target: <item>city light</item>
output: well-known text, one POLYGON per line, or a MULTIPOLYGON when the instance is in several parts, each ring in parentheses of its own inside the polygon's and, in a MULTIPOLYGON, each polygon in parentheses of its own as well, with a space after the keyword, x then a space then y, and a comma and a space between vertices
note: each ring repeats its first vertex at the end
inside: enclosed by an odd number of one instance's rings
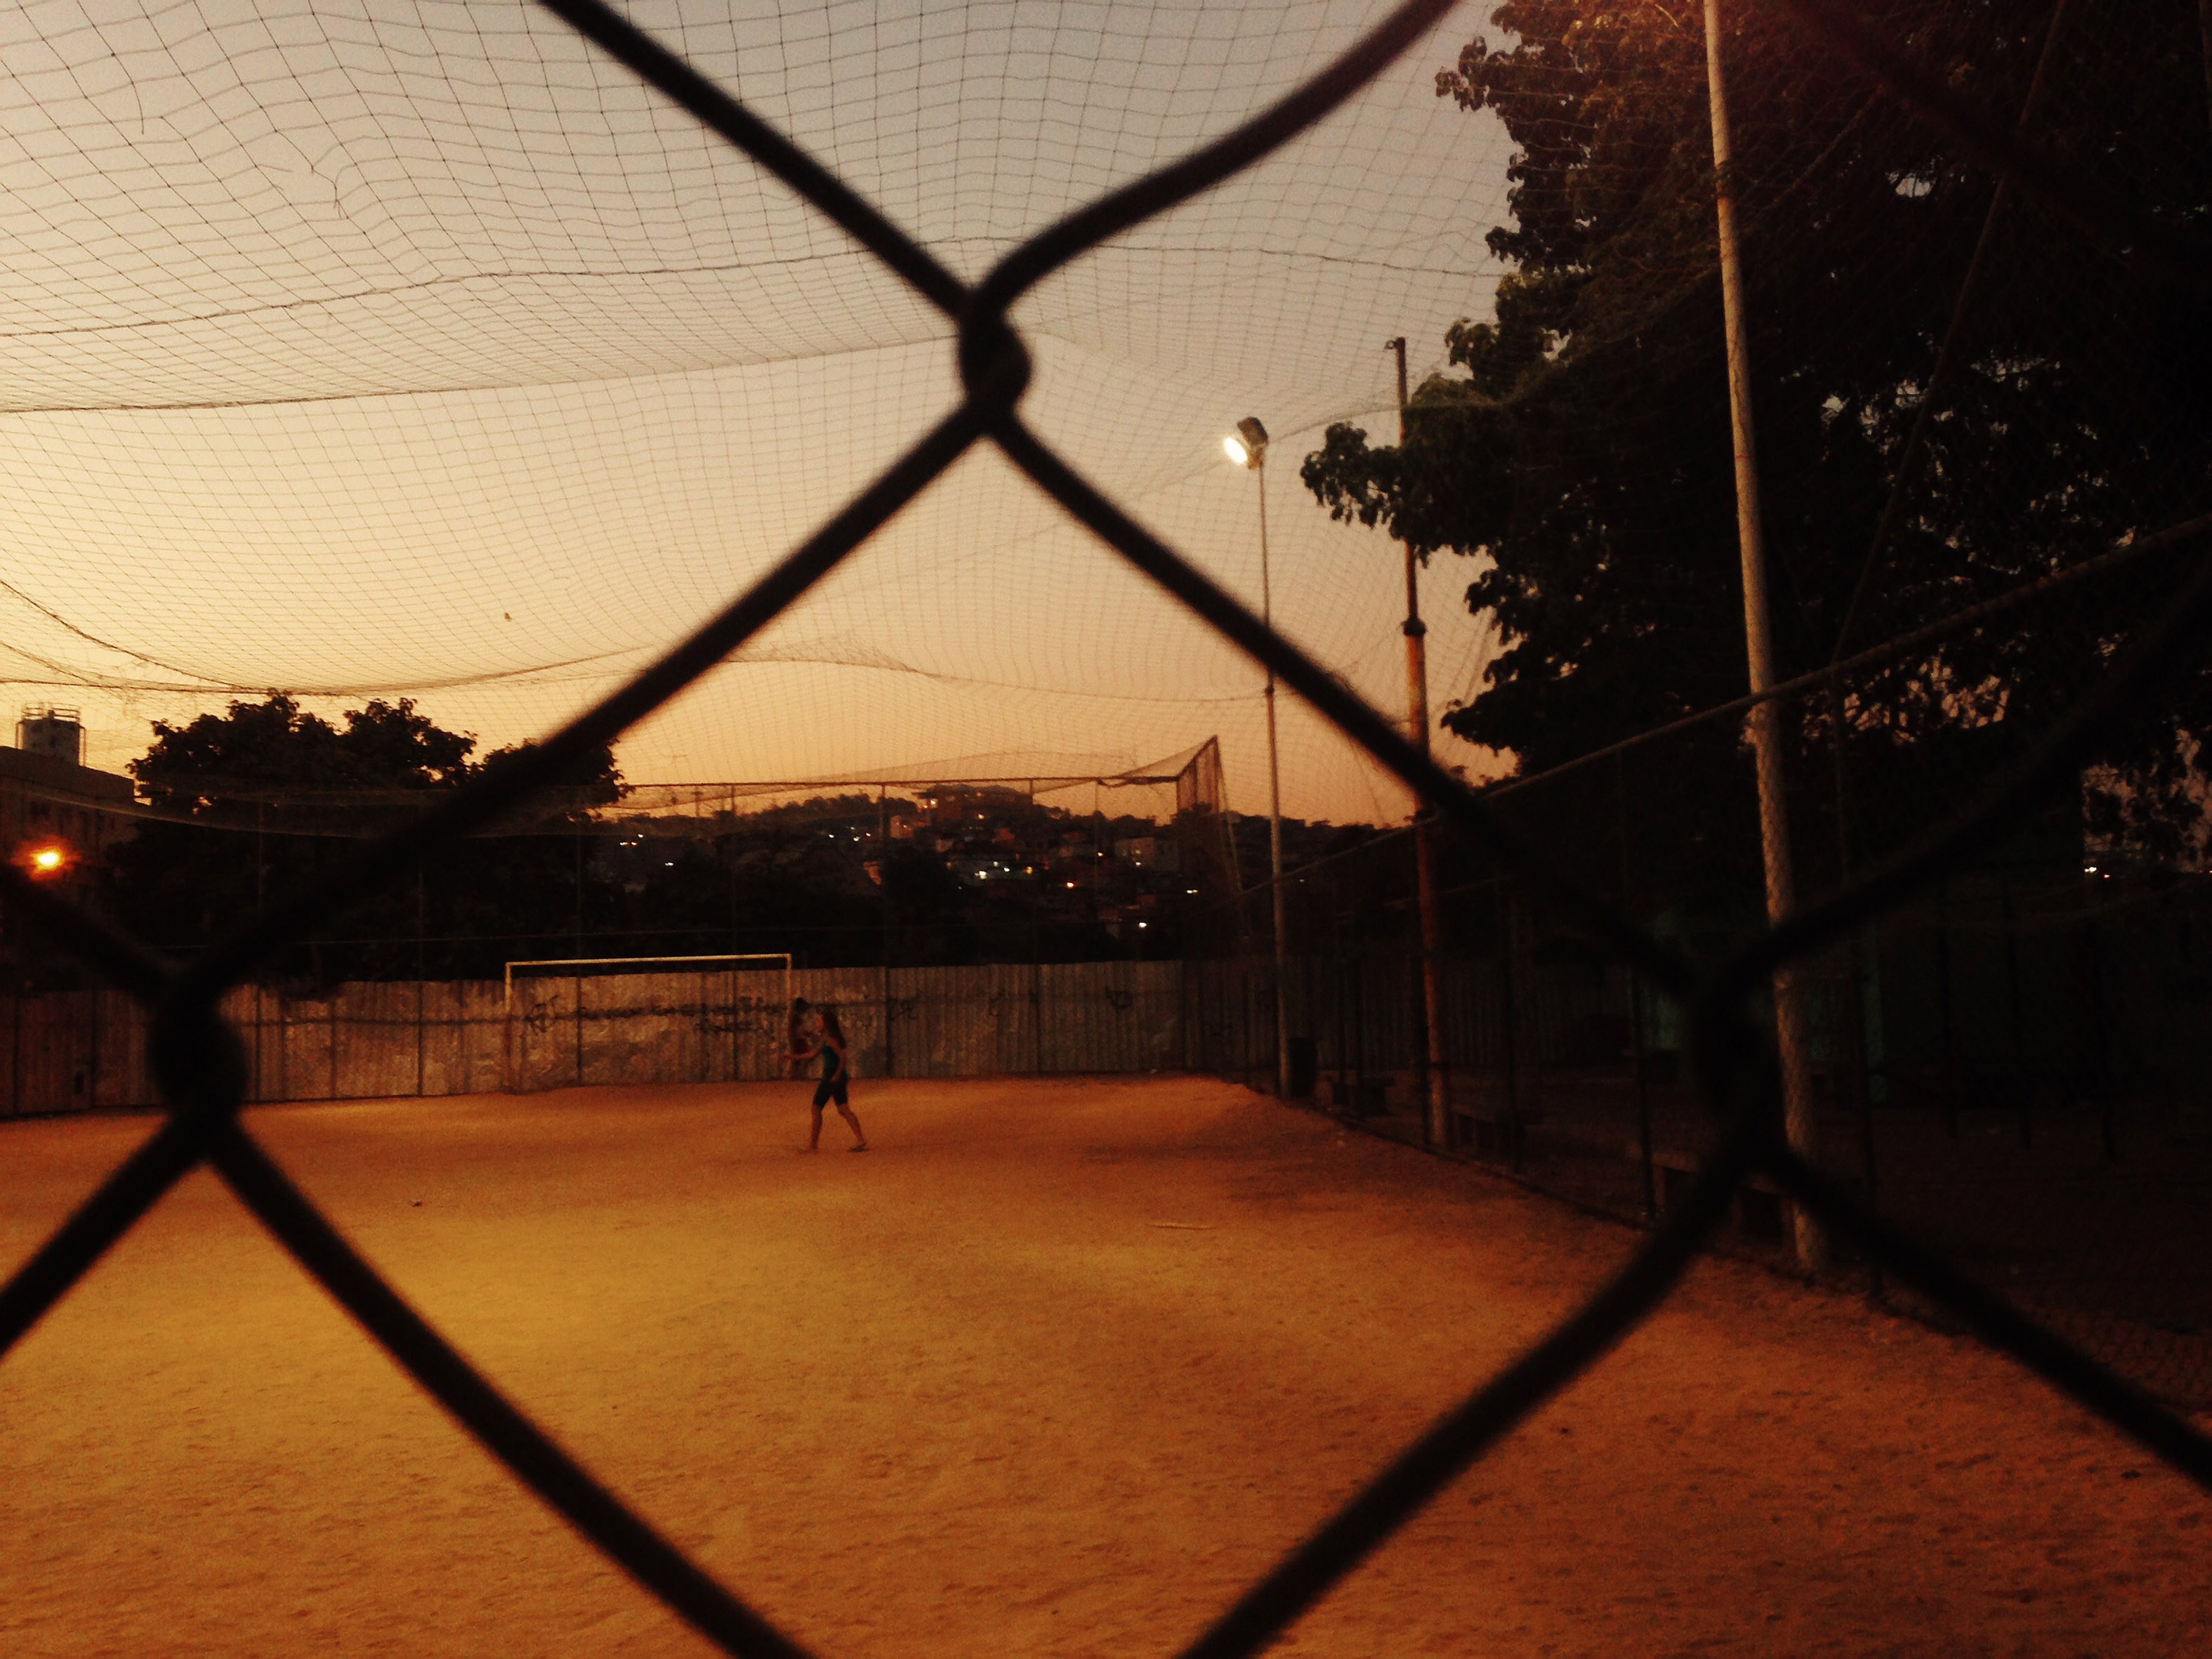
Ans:
POLYGON ((58 868, 63 861, 63 856, 59 850, 52 848, 46 848, 40 850, 33 855, 33 861, 35 867, 42 871, 52 871, 58 868))

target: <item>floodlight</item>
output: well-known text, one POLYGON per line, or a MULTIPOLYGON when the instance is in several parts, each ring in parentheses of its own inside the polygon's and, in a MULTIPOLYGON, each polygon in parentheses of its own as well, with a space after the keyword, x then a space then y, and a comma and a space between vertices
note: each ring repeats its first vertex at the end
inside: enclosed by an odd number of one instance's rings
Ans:
POLYGON ((1233 463, 1256 470, 1262 465, 1268 440, 1265 427, 1256 417, 1248 416, 1239 422, 1237 434, 1224 437, 1223 446, 1224 453, 1233 463))
POLYGON ((43 871, 50 871, 58 868, 64 860, 59 849, 46 847, 33 854, 33 861, 36 867, 43 871))

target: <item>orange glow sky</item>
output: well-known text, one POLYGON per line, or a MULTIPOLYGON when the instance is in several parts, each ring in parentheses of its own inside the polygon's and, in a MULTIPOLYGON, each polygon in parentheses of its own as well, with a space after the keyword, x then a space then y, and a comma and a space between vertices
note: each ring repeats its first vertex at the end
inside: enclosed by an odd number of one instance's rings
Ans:
MULTIPOLYGON (((0 670, 15 698, 83 708, 92 764, 112 767, 143 750, 149 724, 276 687, 334 701, 402 694, 492 747, 544 729, 617 682, 800 539, 952 403, 949 330, 826 222, 532 8, 374 1, 339 5, 25 4, 0 19, 10 78, 0 91, 0 670)), ((1267 480, 1276 617, 1289 633, 1389 712, 1404 706, 1397 552, 1382 537, 1329 524, 1296 481, 1297 464, 1333 418, 1392 432, 1390 335, 1412 340, 1418 380, 1453 318, 1486 311, 1497 270, 1481 238, 1503 215, 1503 136, 1432 96, 1432 79, 1481 21, 1461 12, 1346 110, 1259 168, 1089 257, 1028 298, 1018 316, 1038 362, 1025 412, 1081 468, 1255 605, 1260 590, 1254 477, 1222 460, 1220 434, 1256 413, 1275 435, 1267 480)), ((1078 530, 994 454, 975 453, 750 648, 630 735, 620 757, 636 781, 825 776, 998 750, 1133 765, 1220 735, 1234 806, 1265 805, 1259 674, 1078 530)), ((1069 209, 1218 133, 1308 75, 1382 8, 1352 4, 728 8, 687 3, 634 11, 969 275, 1069 209)), ((1396 818, 1401 794, 1295 706, 1284 729, 1285 810, 1340 818, 1396 818)), ((1426 578, 1436 705, 1472 690, 1491 641, 1457 599, 1470 572, 1450 560, 1426 578)), ((1447 738, 1448 764, 1483 758, 1447 738)))

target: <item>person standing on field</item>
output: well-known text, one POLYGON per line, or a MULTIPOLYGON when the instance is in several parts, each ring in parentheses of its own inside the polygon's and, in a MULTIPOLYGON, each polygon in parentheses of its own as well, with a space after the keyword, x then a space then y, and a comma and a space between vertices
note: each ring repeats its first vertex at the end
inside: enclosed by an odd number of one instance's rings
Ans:
MULTIPOLYGON (((838 1112, 854 1133, 854 1144, 848 1150, 858 1152, 868 1149, 860 1122, 848 1105, 850 1071, 847 1040, 834 1006, 824 1004, 819 1007, 820 1030, 817 1042, 805 1057, 821 1054, 823 1070, 812 1097, 809 1152, 817 1151, 824 1108, 834 1101, 838 1112)), ((794 1012, 802 1012, 806 1006, 802 1000, 794 1001, 794 1012)))

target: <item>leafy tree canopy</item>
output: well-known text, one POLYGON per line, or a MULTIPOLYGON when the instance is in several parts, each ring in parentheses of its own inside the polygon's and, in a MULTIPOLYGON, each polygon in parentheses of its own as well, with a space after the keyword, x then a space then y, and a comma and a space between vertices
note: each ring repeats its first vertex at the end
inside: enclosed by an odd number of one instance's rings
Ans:
MULTIPOLYGON (((240 801, 328 805, 331 798, 357 793, 363 799, 346 810, 374 815, 389 792, 447 788, 536 750, 530 738, 472 763, 477 738, 445 730, 419 711, 411 699, 372 700, 333 725, 279 692, 258 703, 234 702, 223 715, 203 714, 180 726, 157 720, 149 752, 126 768, 163 810, 191 812, 240 801)), ((602 744, 566 770, 542 804, 568 811, 611 804, 622 797, 622 775, 611 746, 602 744)))
POLYGON ((258 795, 287 788, 311 791, 423 789, 450 786, 469 774, 477 739, 438 727, 407 698, 393 703, 377 699, 343 715, 343 726, 334 726, 280 693, 256 704, 234 701, 224 715, 204 714, 180 726, 157 720, 149 751, 127 767, 158 807, 191 811, 237 793, 258 795))
MULTIPOLYGON (((1697 9, 1642 1, 1510 0, 1492 13, 1509 45, 1474 40, 1437 88, 1510 134, 1510 222, 1490 230, 1489 246, 1509 264, 1490 318, 1449 331, 1450 368, 1413 395, 1402 445, 1379 445, 1354 425, 1333 426, 1301 476, 1334 517, 1382 526, 1420 551, 1476 556, 1468 604, 1495 622, 1502 647, 1479 695, 1445 717, 1461 736, 1515 754, 1530 772, 1742 692, 1746 670, 1703 45, 1697 9)), ((1777 650, 1785 675, 1827 661, 1930 377, 1996 185, 1937 131, 1790 25, 1778 8, 1731 3, 1728 54, 1777 650)), ((2206 508, 2212 461, 2212 311, 2115 251, 2091 246, 2033 201, 2014 199, 2000 218, 1959 352, 1851 641, 1861 647, 2206 508)), ((2193 8, 2074 5, 2033 135, 2175 222, 2204 222, 2212 198, 2201 52, 2193 8)), ((1986 638, 1880 689, 1898 741, 1952 732, 1996 710, 2016 723, 2081 695, 2124 621, 2082 613, 2064 637, 1986 638)), ((2008 123, 2020 112, 2053 12, 2049 0, 1891 0, 1871 8, 1891 35, 2008 123)), ((2168 729, 2162 754, 2190 746, 2168 729)))
MULTIPOLYGON (((157 721, 148 754, 128 767, 156 807, 196 822, 147 822, 110 854, 107 901, 123 922, 156 945, 185 949, 219 936, 260 904, 356 852, 361 835, 411 809, 407 794, 451 788, 529 750, 528 742, 475 760, 476 738, 441 728, 409 701, 374 700, 331 720, 303 710, 292 697, 274 694, 179 725, 157 721)), ((336 938, 295 949, 283 966, 287 975, 317 982, 352 975, 411 972, 417 962, 435 971, 495 972, 504 955, 525 954, 593 901, 607 908, 606 882, 563 836, 538 834, 464 841, 434 857, 418 884, 377 888, 335 922, 336 938), (415 940, 420 935, 481 937, 483 945, 427 951, 415 940)), ((599 747, 531 805, 533 817, 570 816, 620 799, 621 774, 610 748, 599 747)))

